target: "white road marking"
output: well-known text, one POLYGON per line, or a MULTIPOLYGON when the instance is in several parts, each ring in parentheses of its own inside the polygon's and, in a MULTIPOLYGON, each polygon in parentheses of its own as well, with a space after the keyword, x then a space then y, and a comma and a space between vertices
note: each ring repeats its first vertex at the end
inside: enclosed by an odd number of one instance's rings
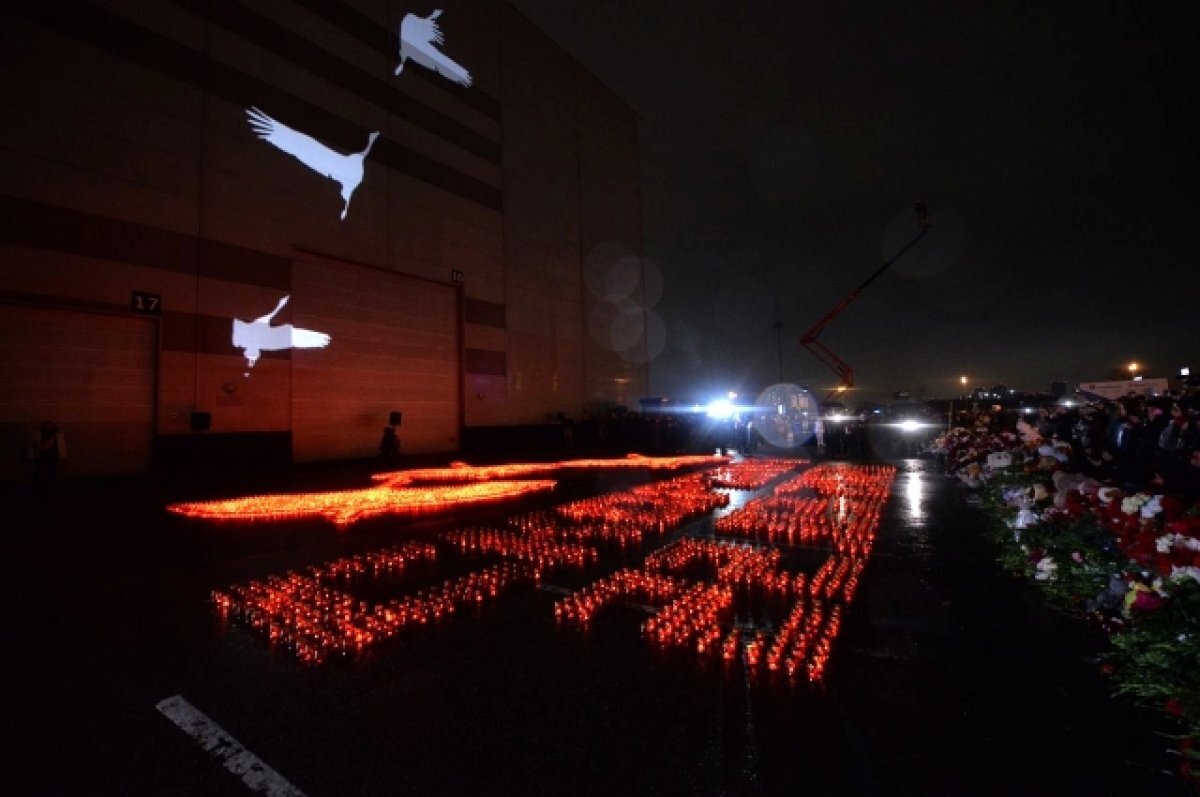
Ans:
POLYGON ((202 748, 217 758, 224 760, 224 767, 241 778, 250 789, 264 793, 270 797, 304 797, 303 793, 237 741, 212 720, 180 696, 176 695, 159 702, 155 708, 200 744, 202 748))

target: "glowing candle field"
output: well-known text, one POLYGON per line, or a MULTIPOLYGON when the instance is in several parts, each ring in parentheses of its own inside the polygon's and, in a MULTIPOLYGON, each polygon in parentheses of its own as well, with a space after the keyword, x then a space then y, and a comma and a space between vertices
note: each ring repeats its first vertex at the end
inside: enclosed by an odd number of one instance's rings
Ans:
MULTIPOLYGON (((643 635, 662 647, 691 648, 700 656, 718 656, 727 661, 741 659, 751 675, 778 673, 792 679, 821 680, 841 625, 843 608, 852 601, 875 538, 882 506, 889 493, 894 467, 857 468, 821 466, 783 482, 770 493, 713 522, 718 534, 764 537, 769 541, 823 547, 829 554, 812 576, 783 570, 780 548, 727 539, 681 538, 646 556, 642 571, 623 570, 555 603, 555 618, 568 625, 585 628, 604 607, 625 601, 650 602, 653 616, 642 624, 643 635), (778 615, 778 622, 767 622, 773 632, 738 619, 752 615, 752 605, 761 613, 778 615), (712 572, 712 581, 690 580, 680 574, 695 572, 701 564, 712 572), (779 614, 782 601, 791 603, 779 614)), ((753 483, 753 475, 736 476, 729 483, 753 483)))
POLYGON ((371 476, 376 486, 352 490, 251 496, 232 499, 171 504, 166 510, 189 517, 210 520, 255 521, 283 521, 322 516, 341 528, 366 518, 388 515, 407 515, 445 512, 473 504, 499 502, 554 489, 556 481, 529 477, 551 475, 558 471, 576 469, 627 469, 676 470, 727 462, 725 457, 702 456, 647 457, 633 455, 620 459, 570 460, 562 462, 473 466, 459 462, 448 468, 418 469, 377 474, 371 476))
MULTIPOLYGON (((496 599, 517 586, 533 587, 558 571, 603 567, 605 550, 644 545, 650 537, 670 535, 729 503, 727 490, 775 487, 710 525, 717 536, 678 536, 645 556, 640 567, 619 569, 553 602, 552 615, 564 628, 586 629, 604 608, 620 604, 651 615, 640 623, 643 636, 654 646, 744 664, 748 673, 814 681, 821 679, 841 624, 842 612, 854 597, 894 475, 894 469, 824 466, 787 476, 799 463, 794 460, 768 460, 720 464, 715 468, 510 517, 493 527, 469 526, 442 532, 432 541, 413 541, 214 591, 213 600, 220 615, 252 629, 305 662, 317 663, 362 652, 413 626, 425 626, 496 599), (820 565, 809 573, 799 568, 789 548, 824 555, 820 565), (465 564, 472 569, 461 576, 442 578, 436 572, 465 564), (371 602, 354 595, 363 589, 394 594, 371 602), (410 578, 419 564, 421 578, 410 578)), ((397 492, 444 489, 432 482, 467 472, 466 489, 508 484, 516 471, 495 465, 482 474, 460 467, 423 472, 427 487, 395 488, 415 481, 392 475, 371 489, 397 492)), ((260 497, 245 505, 251 519, 282 516, 297 509, 270 511, 260 497)), ((348 506, 326 503, 320 511, 328 517, 350 517, 348 506)), ((523 472, 544 475, 539 465, 523 472)))

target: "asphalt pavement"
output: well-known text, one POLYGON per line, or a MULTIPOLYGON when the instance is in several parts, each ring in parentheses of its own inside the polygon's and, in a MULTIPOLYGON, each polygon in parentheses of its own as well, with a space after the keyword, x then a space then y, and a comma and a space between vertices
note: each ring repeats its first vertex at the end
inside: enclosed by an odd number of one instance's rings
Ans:
MULTIPOLYGON (((876 545, 822 687, 781 692, 760 688, 743 676, 649 650, 633 616, 616 613, 583 634, 565 631, 552 621, 553 590, 518 589, 476 613, 390 641, 360 658, 308 666, 214 612, 212 590, 407 539, 432 539, 465 517, 370 521, 343 531, 319 521, 231 526, 188 520, 165 512, 165 503, 190 498, 365 485, 379 462, 330 463, 273 473, 185 482, 140 478, 4 487, 12 518, 6 546, 5 701, 9 740, 1 774, 7 794, 236 795, 259 793, 326 795, 690 794, 711 795, 1187 795, 1159 717, 1116 698, 1094 660, 1104 641, 1094 628, 1046 609, 1033 586, 1000 573, 976 515, 955 484, 922 460, 903 459, 876 545)), ((588 582, 586 574, 548 584, 568 591, 588 582)))

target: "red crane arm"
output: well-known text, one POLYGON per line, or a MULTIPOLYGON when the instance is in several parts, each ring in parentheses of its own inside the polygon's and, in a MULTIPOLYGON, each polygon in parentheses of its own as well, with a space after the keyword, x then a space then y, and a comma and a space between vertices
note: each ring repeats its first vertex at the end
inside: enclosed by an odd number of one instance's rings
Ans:
MULTIPOLYGON (((862 292, 867 287, 914 245, 927 233, 929 227, 927 210, 923 202, 917 202, 915 208, 920 228, 919 233, 892 257, 849 293, 800 337, 799 343, 839 376, 843 390, 854 385, 854 372, 852 367, 818 339, 823 330, 854 301, 862 292)), ((827 401, 839 391, 835 391, 827 396, 827 401)))

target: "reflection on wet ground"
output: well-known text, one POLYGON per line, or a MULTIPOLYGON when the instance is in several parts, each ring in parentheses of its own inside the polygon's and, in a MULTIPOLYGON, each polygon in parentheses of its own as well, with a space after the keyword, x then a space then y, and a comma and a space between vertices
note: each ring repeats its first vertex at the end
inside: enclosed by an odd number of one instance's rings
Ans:
MULTIPOLYGON (((346 533, 314 521, 233 531, 166 515, 152 490, 72 495, 45 512, 23 515, 12 584, 25 610, 8 620, 15 647, 9 704, 27 725, 8 770, 13 793, 246 794, 249 789, 154 710, 161 699, 181 694, 307 795, 572 793, 599 794, 1185 795, 1152 718, 1110 698, 1108 686, 1089 659, 1103 641, 1079 622, 1045 611, 1031 586, 1000 575, 974 515, 952 483, 914 459, 901 460, 871 554, 820 684, 757 677, 742 662, 648 643, 642 626, 650 615, 638 601, 615 602, 582 629, 555 620, 555 602, 622 568, 640 568, 647 554, 684 537, 715 540, 714 519, 747 506, 750 491, 732 491, 730 506, 638 545, 600 547, 600 563, 562 570, 491 600, 465 605, 449 621, 433 619, 354 656, 308 666, 243 625, 222 620, 210 601, 212 590, 411 542, 430 542, 459 526, 497 523, 510 514, 544 511, 539 501, 423 522, 367 521, 346 533)), ((653 480, 644 474, 580 475, 560 486, 555 502, 626 489, 653 480)), ((478 566, 465 552, 439 568, 415 561, 410 574, 428 588, 478 566)), ((813 569, 821 560, 803 547, 784 549, 796 571, 813 569)), ((762 605, 736 618, 781 621, 782 609, 762 605)), ((357 596, 370 602, 396 591, 386 584, 357 596)))

